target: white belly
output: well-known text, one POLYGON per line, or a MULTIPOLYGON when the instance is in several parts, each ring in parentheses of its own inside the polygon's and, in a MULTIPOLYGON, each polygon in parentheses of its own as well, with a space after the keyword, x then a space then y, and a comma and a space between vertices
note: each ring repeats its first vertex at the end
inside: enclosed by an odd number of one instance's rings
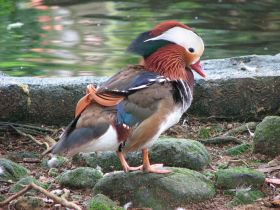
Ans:
POLYGON ((83 148, 83 152, 87 152, 104 151, 117 151, 119 147, 120 142, 118 142, 118 139, 116 130, 111 126, 110 126, 104 134, 97 139, 94 139, 88 144, 83 148))
POLYGON ((148 148, 152 146, 154 142, 160 135, 162 133, 174 125, 178 123, 180 119, 184 112, 184 111, 181 106, 178 106, 170 113, 166 116, 165 120, 161 123, 160 128, 156 135, 149 141, 141 147, 141 149, 146 148, 148 148))

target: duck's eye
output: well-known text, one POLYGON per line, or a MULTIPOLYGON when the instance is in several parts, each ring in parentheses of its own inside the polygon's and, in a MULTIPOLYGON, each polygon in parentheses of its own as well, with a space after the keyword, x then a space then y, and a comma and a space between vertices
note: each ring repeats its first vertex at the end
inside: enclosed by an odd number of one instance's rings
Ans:
POLYGON ((190 48, 188 49, 190 53, 193 53, 195 51, 194 48, 190 48))

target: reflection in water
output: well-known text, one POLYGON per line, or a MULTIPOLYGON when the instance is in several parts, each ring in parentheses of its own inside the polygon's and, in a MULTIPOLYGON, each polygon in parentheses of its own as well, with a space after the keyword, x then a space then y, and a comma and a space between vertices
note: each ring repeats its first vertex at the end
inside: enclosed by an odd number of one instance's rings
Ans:
POLYGON ((280 45, 279 35, 280 29, 280 9, 278 0, 266 0, 262 1, 252 0, 231 0, 227 1, 221 0, 210 1, 206 0, 190 1, 179 0, 129 1, 90 1, 66 0, 46 0, 45 3, 41 0, 22 1, 18 0, 3 0, 0 6, 0 70, 10 75, 21 76, 29 75, 36 76, 66 76, 89 75, 111 75, 127 64, 138 62, 137 56, 127 54, 125 50, 130 41, 141 32, 149 29, 162 20, 173 19, 186 23, 195 29, 204 39, 206 46, 205 54, 203 59, 222 58, 250 54, 274 54, 279 53, 280 45), (57 5, 57 1, 63 3, 61 6, 57 5))

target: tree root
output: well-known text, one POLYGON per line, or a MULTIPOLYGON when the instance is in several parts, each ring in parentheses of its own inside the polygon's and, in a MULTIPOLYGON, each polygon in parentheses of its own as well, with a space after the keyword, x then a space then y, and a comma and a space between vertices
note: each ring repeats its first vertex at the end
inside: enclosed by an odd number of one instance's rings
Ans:
POLYGON ((231 143, 240 144, 244 143, 242 141, 237 139, 236 137, 230 136, 218 136, 220 137, 215 137, 203 140, 197 140, 200 142, 207 145, 212 144, 218 144, 231 143))
POLYGON ((34 137, 33 136, 22 131, 12 125, 9 126, 14 129, 18 134, 22 136, 27 137, 31 140, 37 144, 41 146, 44 145, 45 145, 48 150, 49 146, 46 142, 41 142, 39 141, 34 137))
MULTIPOLYGON (((223 136, 231 136, 242 133, 247 131, 254 130, 259 123, 257 122, 251 122, 247 123, 238 127, 235 128, 225 133, 223 136)), ((249 133, 251 134, 250 131, 249 133)))
POLYGON ((51 134, 57 131, 54 130, 49 128, 45 128, 31 125, 15 123, 8 122, 4 122, 0 121, 0 132, 5 132, 11 125, 24 132, 28 134, 35 135, 42 135, 51 134))
POLYGON ((10 203, 11 201, 24 194, 28 191, 33 188, 34 189, 40 192, 45 195, 49 198, 53 200, 54 202, 62 205, 63 206, 77 210, 82 210, 82 208, 78 205, 73 202, 70 202, 65 199, 66 198, 61 198, 49 192, 43 188, 33 183, 31 183, 25 187, 21 190, 15 194, 11 196, 5 200, 1 202, 0 203, 0 207, 2 207, 10 203))

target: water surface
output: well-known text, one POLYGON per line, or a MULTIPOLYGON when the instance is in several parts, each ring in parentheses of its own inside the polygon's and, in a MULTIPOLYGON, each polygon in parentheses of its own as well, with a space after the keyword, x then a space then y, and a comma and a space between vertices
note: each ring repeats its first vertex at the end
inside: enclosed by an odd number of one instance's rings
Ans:
POLYGON ((280 52, 280 8, 279 0, 266 0, 262 1, 252 0, 217 0, 213 1, 205 0, 187 1, 183 0, 123 1, 105 1, 51 0, 44 2, 40 0, 24 1, 2 0, 0 7, 0 70, 8 75, 21 76, 56 76, 103 75, 111 75, 128 64, 132 64, 138 62, 138 57, 125 52, 126 48, 132 39, 142 32, 148 30, 158 23, 164 20, 174 19, 187 24, 195 29, 204 40, 206 47, 205 53, 202 59, 222 58, 250 54, 275 54, 280 52))

